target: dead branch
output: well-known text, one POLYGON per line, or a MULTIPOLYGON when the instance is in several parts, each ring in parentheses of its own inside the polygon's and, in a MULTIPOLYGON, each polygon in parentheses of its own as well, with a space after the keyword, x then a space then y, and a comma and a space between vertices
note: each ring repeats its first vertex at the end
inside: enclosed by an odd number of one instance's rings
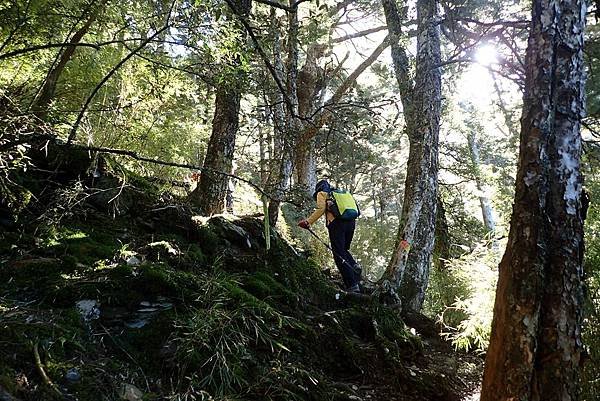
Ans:
POLYGON ((37 342, 33 344, 33 350, 35 361, 36 367, 45 384, 52 388, 55 393, 62 398, 64 398, 63 394, 57 386, 52 381, 47 375, 42 364, 40 356, 37 342))

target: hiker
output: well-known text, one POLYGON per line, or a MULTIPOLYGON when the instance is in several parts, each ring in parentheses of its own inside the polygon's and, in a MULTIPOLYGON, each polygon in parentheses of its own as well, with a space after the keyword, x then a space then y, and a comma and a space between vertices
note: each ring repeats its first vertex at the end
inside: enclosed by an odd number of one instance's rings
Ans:
MULTIPOLYGON (((317 206, 316 210, 308 217, 299 221, 298 225, 302 228, 310 230, 310 226, 313 224, 324 214, 326 219, 326 226, 328 230, 332 253, 337 267, 342 276, 347 292, 360 292, 360 284, 362 268, 359 263, 357 263, 349 251, 355 229, 355 218, 358 217, 359 212, 352 197, 352 201, 355 211, 348 219, 343 215, 335 216, 339 213, 339 209, 332 207, 334 204, 333 194, 334 190, 330 185, 327 180, 322 180, 317 183, 313 194, 313 198, 316 202, 317 206)), ((340 193, 351 197, 349 193, 335 190, 336 193, 340 193)))

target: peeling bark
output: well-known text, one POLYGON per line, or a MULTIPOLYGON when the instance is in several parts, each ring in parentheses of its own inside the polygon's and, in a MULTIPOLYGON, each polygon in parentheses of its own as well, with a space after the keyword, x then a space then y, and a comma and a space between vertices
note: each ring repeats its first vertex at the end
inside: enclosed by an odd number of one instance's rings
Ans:
POLYGON ((515 199, 507 249, 501 262, 494 312, 491 342, 487 353, 481 400, 569 401, 578 399, 578 382, 582 348, 581 337, 583 225, 580 122, 584 112, 584 89, 583 36, 586 6, 584 1, 534 0, 532 11, 532 22, 527 53, 527 75, 523 107, 520 150, 515 199))

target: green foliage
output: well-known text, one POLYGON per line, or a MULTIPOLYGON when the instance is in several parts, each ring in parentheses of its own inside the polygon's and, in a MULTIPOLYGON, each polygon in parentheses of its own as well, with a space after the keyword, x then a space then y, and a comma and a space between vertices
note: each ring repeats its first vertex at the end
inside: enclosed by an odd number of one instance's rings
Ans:
POLYGON ((503 244, 495 242, 482 242, 472 251, 450 261, 447 269, 442 271, 433 270, 424 309, 427 315, 436 316, 444 328, 444 335, 454 343, 455 347, 467 350, 485 351, 489 342, 497 277, 497 267, 501 257, 500 253, 503 248, 503 244))
POLYGON ((198 386, 218 396, 238 393, 247 388, 258 379, 257 362, 250 349, 254 347, 266 347, 273 352, 290 351, 278 341, 278 331, 285 319, 282 315, 240 288, 238 283, 230 281, 226 278, 215 276, 204 283, 206 291, 202 301, 204 307, 193 312, 176 322, 177 332, 173 333, 168 343, 177 349, 175 357, 180 366, 182 377, 186 377, 191 386, 198 386))
POLYGON ((591 201, 584 227, 585 231, 585 248, 584 267, 586 283, 586 295, 584 313, 583 330, 582 334, 587 353, 583 371, 582 386, 582 400, 589 401, 600 398, 600 384, 597 379, 600 374, 600 206, 599 202, 600 196, 600 178, 598 171, 599 160, 594 157, 591 151, 587 159, 586 189, 591 201))

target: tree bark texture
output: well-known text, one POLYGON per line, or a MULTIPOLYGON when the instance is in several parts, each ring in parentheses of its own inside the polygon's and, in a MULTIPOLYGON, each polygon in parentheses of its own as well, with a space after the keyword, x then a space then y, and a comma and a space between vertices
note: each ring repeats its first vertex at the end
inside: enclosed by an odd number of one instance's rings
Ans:
POLYGON ((534 0, 532 11, 532 22, 526 60, 527 67, 521 131, 521 139, 515 199, 507 249, 500 264, 490 345, 487 353, 481 400, 576 401, 582 348, 581 334, 583 231, 580 122, 584 112, 584 87, 583 36, 586 7, 584 1, 534 0))
POLYGON ((198 186, 191 195, 195 198, 195 203, 200 209, 202 214, 208 216, 224 212, 225 200, 229 177, 211 171, 230 173, 232 168, 236 137, 239 124, 239 111, 241 94, 238 88, 222 87, 217 89, 215 104, 215 111, 212 124, 212 131, 203 164, 206 170, 202 171, 198 186))
POLYGON ((436 268, 441 271, 446 270, 447 261, 451 258, 450 248, 451 244, 451 241, 445 208, 442 200, 438 193, 436 211, 435 240, 433 255, 433 263, 436 268))
MULTIPOLYGON (((215 103, 215 110, 212 125, 212 131, 203 165, 203 170, 197 187, 193 192, 190 197, 202 214, 208 216, 224 212, 225 200, 228 185, 229 177, 215 172, 231 173, 235 148, 235 141, 239 125, 239 113, 242 88, 243 74, 238 73, 232 82, 227 82, 217 88, 215 103)), ((236 0, 234 13, 243 18, 250 14, 252 4, 250 0, 236 0)))
POLYGON ((392 57, 404 109, 406 125, 405 129, 409 138, 409 157, 407 168, 403 208, 395 250, 381 282, 382 291, 389 294, 392 300, 401 299, 404 308, 419 311, 422 307, 429 278, 429 274, 435 238, 435 224, 437 191, 439 126, 441 107, 441 74, 439 66, 441 58, 438 12, 438 4, 436 0, 418 0, 417 5, 417 54, 414 86, 406 82, 412 82, 409 74, 408 59, 404 50, 397 41, 401 34, 401 20, 394 0, 383 0, 384 10, 390 33, 393 37, 392 57), (410 244, 410 248, 406 248, 406 243, 410 244))
MULTIPOLYGON (((291 109, 283 109, 276 105, 274 111, 275 140, 277 151, 280 155, 278 161, 278 170, 272 181, 272 186, 273 197, 268 206, 269 220, 271 226, 275 226, 278 219, 280 204, 289 186, 293 171, 293 161, 296 138, 301 127, 301 123, 298 117, 298 94, 297 90, 298 70, 298 38, 299 24, 297 8, 288 14, 287 60, 285 68, 282 60, 279 34, 274 35, 273 52, 276 72, 280 81, 286 76, 287 95, 291 105, 291 109)), ((275 22, 273 13, 272 18, 272 33, 278 32, 278 28, 273 26, 275 22)), ((278 98, 283 99, 283 94, 277 94, 278 98)), ((294 0, 290 0, 289 3, 291 7, 294 0)))
MULTIPOLYGON (((324 45, 318 45, 314 44, 309 46, 305 63, 298 74, 298 83, 297 87, 298 99, 298 112, 300 117, 305 119, 308 118, 316 111, 319 106, 319 94, 323 88, 324 81, 323 76, 323 70, 318 66, 318 61, 324 54, 325 49, 324 45)), ((307 141, 298 143, 295 150, 295 170, 296 182, 304 191, 307 196, 311 196, 317 181, 316 170, 315 139, 312 138, 307 141)), ((304 119, 301 130, 303 130, 306 123, 304 119)))

